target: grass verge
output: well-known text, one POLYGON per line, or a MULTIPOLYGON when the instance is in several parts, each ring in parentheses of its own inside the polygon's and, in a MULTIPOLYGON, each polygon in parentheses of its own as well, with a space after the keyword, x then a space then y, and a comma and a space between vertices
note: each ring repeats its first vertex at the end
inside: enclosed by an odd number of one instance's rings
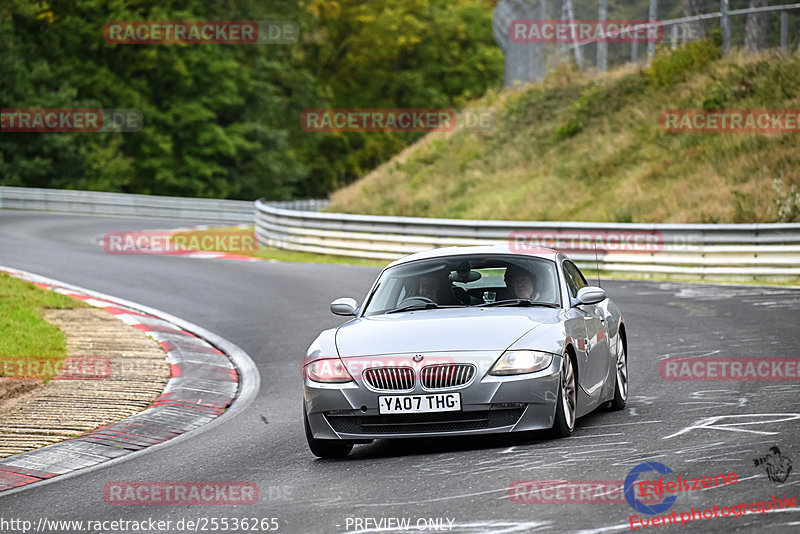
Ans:
POLYGON ((87 306, 82 302, 51 291, 38 288, 33 284, 0 272, 0 356, 6 365, 0 366, 0 377, 15 377, 14 361, 37 360, 63 360, 67 354, 65 335, 59 328, 43 319, 42 314, 45 309, 69 309, 87 306))

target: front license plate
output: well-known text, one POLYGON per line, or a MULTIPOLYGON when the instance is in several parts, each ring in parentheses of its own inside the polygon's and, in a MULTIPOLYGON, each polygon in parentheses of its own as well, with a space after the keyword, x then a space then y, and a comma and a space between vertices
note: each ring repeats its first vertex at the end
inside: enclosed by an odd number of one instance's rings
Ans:
POLYGON ((445 394, 413 395, 393 396, 379 396, 379 414, 414 413, 441 412, 450 411, 461 411, 460 393, 447 393, 445 394))

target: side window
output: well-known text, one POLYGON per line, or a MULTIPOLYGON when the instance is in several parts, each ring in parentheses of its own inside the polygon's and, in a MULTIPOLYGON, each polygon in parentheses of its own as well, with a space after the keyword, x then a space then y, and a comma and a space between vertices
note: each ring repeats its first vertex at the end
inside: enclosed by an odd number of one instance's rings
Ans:
POLYGON ((582 273, 577 266, 570 262, 571 267, 573 268, 576 274, 576 281, 578 284, 578 289, 589 286, 585 278, 582 273))
POLYGON ((569 289, 571 298, 576 298, 579 290, 588 285, 580 270, 570 261, 564 261, 563 265, 563 269, 567 285, 569 289))

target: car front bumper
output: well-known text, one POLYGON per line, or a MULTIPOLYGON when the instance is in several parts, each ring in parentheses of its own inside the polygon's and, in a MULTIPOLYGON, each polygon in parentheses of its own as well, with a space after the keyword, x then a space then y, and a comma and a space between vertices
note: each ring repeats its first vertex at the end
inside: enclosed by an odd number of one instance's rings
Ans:
POLYGON ((451 354, 454 363, 474 363, 479 371, 471 383, 463 387, 443 390, 424 390, 417 379, 414 390, 405 392, 383 391, 377 392, 367 387, 360 377, 346 384, 323 384, 304 378, 304 401, 312 434, 316 439, 338 439, 351 440, 470 435, 538 430, 552 427, 555 415, 561 365, 561 357, 556 355, 548 368, 534 373, 510 376, 494 376, 486 374, 500 354, 477 352, 451 354), (379 397, 386 395, 422 395, 457 391, 461 396, 461 411, 382 415, 379 412, 379 397))

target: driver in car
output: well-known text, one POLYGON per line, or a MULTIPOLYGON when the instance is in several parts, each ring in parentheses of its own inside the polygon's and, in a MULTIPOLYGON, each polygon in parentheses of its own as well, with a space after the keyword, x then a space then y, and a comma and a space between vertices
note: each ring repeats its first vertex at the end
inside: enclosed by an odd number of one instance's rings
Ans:
POLYGON ((521 268, 514 266, 509 266, 506 270, 504 277, 505 283, 511 294, 508 298, 512 298, 527 299, 533 302, 539 301, 541 296, 540 292, 536 290, 536 286, 534 278, 529 272, 521 268))
POLYGON ((420 277, 419 282, 419 296, 429 299, 438 304, 442 304, 449 289, 449 282, 441 276, 437 276, 434 272, 433 274, 426 274, 420 277))

